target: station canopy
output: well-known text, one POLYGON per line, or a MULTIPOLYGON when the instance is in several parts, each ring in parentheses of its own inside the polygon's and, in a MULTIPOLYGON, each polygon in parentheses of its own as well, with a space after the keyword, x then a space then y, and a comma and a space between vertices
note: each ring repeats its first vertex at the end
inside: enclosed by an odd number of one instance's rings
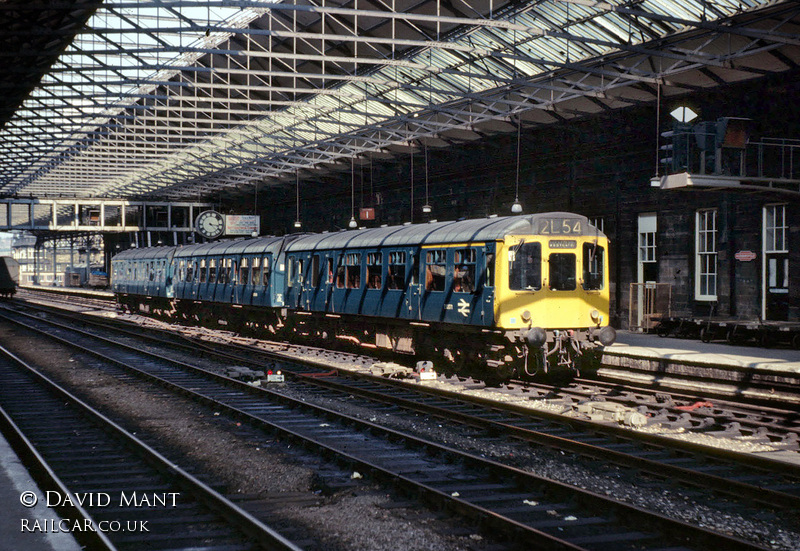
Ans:
POLYGON ((445 146, 493 133, 559 122, 796 68, 800 60, 800 2, 768 0, 520 0, 304 0, 282 1, 234 0, 0 0, 0 52, 5 68, 0 77, 0 197, 107 197, 143 200, 196 200, 259 186, 279 185, 323 171, 352 166, 350 161, 408 153, 412 148, 445 146))

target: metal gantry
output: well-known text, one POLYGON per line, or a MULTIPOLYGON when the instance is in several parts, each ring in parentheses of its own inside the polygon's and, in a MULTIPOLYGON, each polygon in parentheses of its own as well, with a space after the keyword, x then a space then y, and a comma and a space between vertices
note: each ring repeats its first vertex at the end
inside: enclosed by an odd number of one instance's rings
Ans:
POLYGON ((303 169, 315 169, 418 142, 455 141, 488 130, 514 130, 520 120, 525 125, 548 124, 796 67, 800 60, 800 2, 767 0, 529 0, 525 1, 403 0, 296 0, 283 2, 250 0, 105 0, 0 133, 0 196, 145 198, 175 201, 198 201, 225 190, 279 182, 303 169))

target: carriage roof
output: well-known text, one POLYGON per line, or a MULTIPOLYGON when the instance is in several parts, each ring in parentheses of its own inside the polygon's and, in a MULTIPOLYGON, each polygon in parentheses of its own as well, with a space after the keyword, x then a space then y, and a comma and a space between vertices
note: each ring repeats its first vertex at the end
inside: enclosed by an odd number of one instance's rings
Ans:
MULTIPOLYGON (((327 234, 312 234, 300 237, 287 246, 288 252, 299 251, 353 248, 371 248, 391 246, 410 246, 467 243, 478 243, 501 240, 508 235, 531 235, 537 226, 536 221, 545 218, 578 218, 585 221, 585 229, 589 232, 588 218, 571 213, 555 212, 520 216, 500 217, 386 227, 344 231, 327 234)), ((592 226, 591 235, 603 235, 592 226)))

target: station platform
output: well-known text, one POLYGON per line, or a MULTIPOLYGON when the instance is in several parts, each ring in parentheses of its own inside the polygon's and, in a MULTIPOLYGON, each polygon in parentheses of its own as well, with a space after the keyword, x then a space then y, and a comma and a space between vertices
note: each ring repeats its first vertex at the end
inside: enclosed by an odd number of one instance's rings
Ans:
POLYGON ((683 390, 695 392, 700 388, 711 394, 729 396, 745 396, 772 402, 779 402, 800 404, 800 350, 784 347, 768 348, 746 345, 734 345, 722 342, 705 342, 698 340, 668 337, 618 330, 616 343, 604 349, 601 358, 601 366, 597 372, 599 376, 627 382, 661 386, 666 389, 678 391, 683 390))
POLYGON ((49 531, 48 526, 53 520, 57 529, 60 516, 56 511, 46 506, 45 494, 31 477, 19 458, 0 432, 0 501, 4 513, 0 517, 0 551, 28 551, 33 550, 80 551, 82 548, 69 532, 49 531), (23 506, 22 501, 27 499, 25 492, 32 492, 39 498, 35 506, 29 507, 23 506), (41 530, 37 530, 37 523, 41 530))
POLYGON ((72 287, 66 287, 42 285, 19 285, 19 289, 44 292, 56 294, 73 295, 110 300, 114 300, 114 295, 111 291, 72 287))

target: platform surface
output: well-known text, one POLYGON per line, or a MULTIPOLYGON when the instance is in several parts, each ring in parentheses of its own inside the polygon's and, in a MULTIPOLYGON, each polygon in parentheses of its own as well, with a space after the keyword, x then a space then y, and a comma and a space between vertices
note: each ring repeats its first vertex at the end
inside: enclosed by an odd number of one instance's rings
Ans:
POLYGON ((69 532, 50 533, 36 529, 36 521, 42 528, 52 520, 57 527, 60 517, 54 510, 45 506, 45 494, 32 479, 16 454, 2 435, 0 433, 0 551, 31 551, 35 550, 78 551, 82 549, 69 532), (34 492, 38 498, 37 504, 29 508, 21 504, 23 492, 34 492))
POLYGON ((720 366, 730 366, 789 372, 800 374, 800 351, 789 348, 764 348, 746 345, 733 345, 722 342, 713 342, 705 343, 700 340, 668 337, 663 338, 653 334, 636 333, 625 331, 617 331, 617 343, 604 349, 609 353, 634 357, 661 358, 678 362, 687 362, 708 364, 720 366))

